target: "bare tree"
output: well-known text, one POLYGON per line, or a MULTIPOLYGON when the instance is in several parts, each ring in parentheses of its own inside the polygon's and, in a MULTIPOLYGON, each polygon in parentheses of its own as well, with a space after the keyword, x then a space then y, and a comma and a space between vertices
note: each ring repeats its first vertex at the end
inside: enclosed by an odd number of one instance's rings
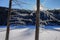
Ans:
POLYGON ((12 0, 9 0, 9 7, 8 14, 7 25, 6 36, 5 40, 9 40, 9 36, 10 26, 10 21, 9 23, 10 19, 11 9, 12 4, 12 0))
POLYGON ((37 5, 36 17, 36 29, 35 36, 35 40, 39 40, 39 24, 40 20, 39 22, 40 16, 40 0, 36 0, 37 2, 36 7, 37 5))

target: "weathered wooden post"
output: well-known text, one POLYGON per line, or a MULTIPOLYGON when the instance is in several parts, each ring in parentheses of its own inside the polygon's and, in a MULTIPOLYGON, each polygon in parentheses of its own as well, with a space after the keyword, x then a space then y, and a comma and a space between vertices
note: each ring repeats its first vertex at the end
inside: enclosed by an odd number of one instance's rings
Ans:
POLYGON ((36 16, 36 27, 35 36, 35 40, 39 40, 39 31, 40 19, 39 21, 40 17, 40 0, 36 0, 37 2, 36 7, 37 5, 36 16))
POLYGON ((10 19, 11 9, 12 4, 12 0, 9 0, 9 5, 8 14, 7 25, 6 36, 5 40, 9 40, 9 36, 10 26, 10 21, 9 23, 10 19))

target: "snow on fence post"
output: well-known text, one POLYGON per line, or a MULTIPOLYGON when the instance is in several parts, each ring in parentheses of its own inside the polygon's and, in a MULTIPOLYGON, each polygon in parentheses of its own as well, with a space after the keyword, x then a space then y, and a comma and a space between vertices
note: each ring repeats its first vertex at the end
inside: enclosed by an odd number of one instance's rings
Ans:
POLYGON ((9 40, 9 36, 10 26, 10 21, 9 23, 10 19, 11 10, 12 4, 12 0, 9 0, 9 6, 8 13, 7 24, 6 36, 5 40, 9 40))
POLYGON ((35 36, 35 40, 39 40, 39 32, 40 20, 39 21, 40 17, 40 0, 35 0, 37 1, 36 6, 37 6, 36 15, 36 27, 35 36))

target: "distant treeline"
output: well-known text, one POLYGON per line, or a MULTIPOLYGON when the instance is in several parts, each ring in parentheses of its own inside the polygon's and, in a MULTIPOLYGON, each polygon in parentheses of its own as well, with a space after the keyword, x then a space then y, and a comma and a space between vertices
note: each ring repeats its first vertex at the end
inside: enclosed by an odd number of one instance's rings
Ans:
MULTIPOLYGON (((0 7, 0 25, 6 25, 7 23, 8 18, 7 20, 8 11, 8 8, 4 7, 0 7)), ((58 19, 60 20, 60 10, 46 10, 53 13, 54 15, 53 16, 58 19)), ((16 9, 11 9, 13 10, 17 10, 17 12, 30 14, 31 13, 33 12, 31 10, 20 9, 22 10, 16 9)), ((28 15, 29 19, 31 17, 31 18, 33 22, 34 23, 29 23, 29 21, 25 21, 27 25, 30 24, 34 25, 35 23, 35 15, 31 16, 29 17, 28 15)), ((47 20, 46 14, 44 17, 43 13, 44 13, 42 10, 40 16, 42 17, 39 17, 43 20, 47 20)), ((50 25, 52 23, 59 25, 60 25, 60 22, 55 21, 51 21, 51 23, 50 21, 48 25, 50 25)), ((14 13, 14 12, 13 11, 13 13, 14 13)), ((33 14, 34 14, 35 13, 33 13, 33 14)), ((24 18, 24 17, 23 16, 23 18, 24 18)))

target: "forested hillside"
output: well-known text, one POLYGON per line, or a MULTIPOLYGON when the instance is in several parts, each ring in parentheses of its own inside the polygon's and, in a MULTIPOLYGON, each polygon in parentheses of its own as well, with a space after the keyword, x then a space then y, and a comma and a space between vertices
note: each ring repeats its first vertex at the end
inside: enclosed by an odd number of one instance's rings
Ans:
MULTIPOLYGON (((11 12, 11 15, 17 15, 18 16, 17 18, 19 17, 20 19, 17 19, 17 20, 11 20, 11 23, 12 21, 15 22, 15 21, 22 22, 18 24, 23 24, 24 25, 25 24, 25 25, 35 25, 35 18, 36 16, 35 16, 35 11, 34 12, 30 10, 24 10, 24 9, 21 9, 19 10, 19 9, 12 9, 13 11, 11 12), (21 20, 21 21, 18 21, 18 20, 21 20)), ((45 25, 51 25, 53 23, 54 25, 56 24, 56 25, 60 25, 60 22, 58 22, 57 20, 54 20, 57 19, 60 20, 60 10, 47 10, 47 11, 40 11, 40 19, 44 21, 44 20, 48 20, 49 19, 50 20, 50 16, 47 16, 48 13, 52 13, 52 14, 50 14, 52 16, 56 18, 54 19, 51 18, 53 21, 48 21, 46 22, 47 24, 44 23, 44 22, 42 24, 45 24, 45 25), (47 14, 46 13, 47 13, 47 14), (53 15, 52 15, 53 14, 53 15)), ((5 7, 0 7, 0 25, 6 25, 7 23, 8 8, 5 7)), ((12 18, 13 19, 13 17, 12 18)))

